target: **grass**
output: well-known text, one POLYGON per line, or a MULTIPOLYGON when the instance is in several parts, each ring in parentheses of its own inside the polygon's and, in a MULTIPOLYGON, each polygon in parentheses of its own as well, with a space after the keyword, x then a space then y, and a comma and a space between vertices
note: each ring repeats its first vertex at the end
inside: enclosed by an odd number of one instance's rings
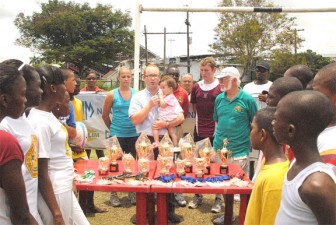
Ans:
MULTIPOLYGON (((119 198, 121 202, 122 206, 114 208, 109 204, 110 193, 104 192, 95 192, 95 204, 101 207, 105 207, 109 210, 107 213, 97 214, 92 214, 87 216, 89 221, 91 225, 131 225, 131 218, 135 213, 135 206, 131 205, 128 199, 127 193, 118 193, 119 198)), ((210 212, 211 208, 214 201, 215 195, 204 195, 203 204, 199 208, 195 209, 190 209, 187 207, 177 207, 175 211, 182 219, 181 225, 198 224, 207 225, 207 224, 211 225, 212 224, 211 220, 219 216, 224 212, 216 214, 210 212)), ((239 204, 235 203, 234 206, 234 214, 237 220, 238 211, 239 209, 239 204)), ((184 194, 187 203, 193 198, 194 194, 184 194)), ((224 210, 224 206, 222 209, 224 210)))

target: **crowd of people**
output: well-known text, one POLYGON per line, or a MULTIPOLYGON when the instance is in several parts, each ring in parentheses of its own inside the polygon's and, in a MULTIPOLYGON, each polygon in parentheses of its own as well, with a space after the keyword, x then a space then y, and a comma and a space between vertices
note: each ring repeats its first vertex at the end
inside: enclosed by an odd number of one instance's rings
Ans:
MULTIPOLYGON (((228 141, 226 147, 232 151, 231 163, 240 165, 246 175, 250 174, 250 151, 261 151, 253 180, 254 184, 245 219, 245 224, 336 224, 336 168, 336 142, 334 138, 336 134, 336 63, 332 63, 320 69, 316 75, 305 65, 296 65, 288 69, 280 79, 269 81, 270 67, 267 61, 261 61, 256 64, 256 79, 242 88, 240 71, 235 67, 227 67, 218 72, 216 62, 211 56, 200 61, 201 80, 194 83, 192 74, 181 74, 177 65, 169 65, 162 76, 158 65, 150 64, 144 68, 142 78, 146 87, 138 92, 132 88, 132 70, 121 66, 118 72, 119 86, 107 93, 103 107, 102 117, 111 137, 116 136, 123 151, 136 158, 135 143, 140 134, 145 133, 151 142, 155 161, 158 156, 158 145, 164 134, 168 133, 174 145, 187 133, 191 134, 195 142, 208 138, 215 151, 222 149, 224 139, 228 141)), ((0 195, 3 203, 0 209, 0 224, 51 224, 64 225, 73 224, 82 225, 89 224, 85 213, 104 213, 108 210, 94 205, 94 191, 87 192, 86 212, 82 210, 77 200, 74 182, 74 161, 90 159, 91 150, 72 144, 70 140, 76 137, 76 123, 84 121, 81 101, 75 97, 79 92, 91 91, 96 92, 105 91, 97 86, 97 74, 90 70, 85 73, 86 86, 80 90, 80 79, 70 70, 47 66, 35 68, 12 59, 0 63, 0 195)), ((187 204, 182 194, 169 194, 167 200, 168 220, 174 223, 181 222, 181 216, 175 214, 176 204, 184 208, 187 204)), ((221 213, 224 195, 216 195, 211 211, 215 213, 221 213)), ((187 206, 192 210, 202 204, 203 196, 197 193, 187 206)), ((121 207, 117 193, 111 193, 110 202, 113 207, 121 207)), ((224 224, 224 214, 211 221, 215 224, 224 224)), ((130 203, 136 204, 135 193, 128 193, 130 203)), ((97 158, 104 157, 104 152, 96 149, 97 158)), ((211 161, 220 162, 217 155, 211 161)), ((153 194, 149 193, 148 198, 154 200, 153 194)))

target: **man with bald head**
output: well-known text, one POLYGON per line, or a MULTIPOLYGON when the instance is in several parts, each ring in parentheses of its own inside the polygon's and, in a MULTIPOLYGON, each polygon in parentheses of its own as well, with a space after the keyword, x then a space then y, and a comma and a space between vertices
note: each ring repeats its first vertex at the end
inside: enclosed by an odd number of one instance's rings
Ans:
POLYGON ((279 210, 275 220, 275 225, 300 224, 304 225, 309 224, 336 224, 335 210, 336 206, 335 196, 336 190, 336 177, 332 167, 324 163, 319 154, 316 141, 319 135, 328 125, 332 119, 334 112, 326 96, 316 91, 306 91, 296 91, 288 94, 280 100, 277 106, 275 114, 275 118, 272 123, 275 137, 279 143, 290 145, 296 160, 292 163, 285 177, 282 192, 282 197, 279 210))
POLYGON ((295 65, 286 70, 285 74, 284 72, 284 77, 295 77, 301 82, 304 89, 306 89, 307 85, 314 77, 314 75, 311 69, 306 65, 295 65))
POLYGON ((319 70, 315 77, 313 81, 313 89, 322 93, 328 98, 334 112, 334 115, 332 120, 324 131, 322 131, 318 138, 318 149, 321 155, 325 162, 336 165, 336 143, 335 139, 336 135, 336 63, 331 63, 319 70))

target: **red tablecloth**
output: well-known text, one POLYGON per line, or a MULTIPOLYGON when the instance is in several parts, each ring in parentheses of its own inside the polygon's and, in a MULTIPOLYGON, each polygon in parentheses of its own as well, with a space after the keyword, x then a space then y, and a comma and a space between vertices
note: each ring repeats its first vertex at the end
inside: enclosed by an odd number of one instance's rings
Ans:
MULTIPOLYGON (((82 183, 76 182, 76 186, 78 190, 83 191, 92 191, 115 192, 136 192, 136 218, 137 224, 146 224, 147 217, 146 213, 147 199, 147 195, 150 191, 150 185, 136 185, 138 186, 123 184, 119 184, 103 185, 97 184, 97 181, 101 179, 101 177, 98 172, 98 160, 80 160, 75 163, 74 166, 78 174, 84 174, 85 170, 95 170, 95 178, 92 183, 82 183)), ((156 167, 156 161, 151 161, 149 165, 149 171, 148 178, 152 179, 154 175, 156 167)), ((124 171, 123 163, 120 161, 118 161, 119 168, 119 172, 108 172, 108 176, 116 176, 124 171)), ((137 163, 133 162, 131 166, 133 173, 138 173, 137 163)), ((82 203, 87 201, 83 200, 82 202, 80 199, 80 204, 84 212, 86 212, 86 205, 82 203)))
MULTIPOLYGON (((245 217, 248 201, 250 195, 252 190, 252 186, 248 187, 239 187, 235 186, 221 187, 213 187, 208 186, 196 187, 186 187, 175 183, 168 187, 164 186, 152 185, 151 187, 151 191, 157 193, 158 224, 167 224, 167 211, 166 198, 168 193, 188 193, 211 194, 225 194, 225 219, 224 224, 232 224, 233 208, 233 194, 240 194, 240 209, 238 221, 238 224, 243 224, 245 217)), ((219 172, 220 163, 212 163, 210 166, 211 175, 205 175, 204 178, 209 177, 213 177, 216 175, 220 175, 219 172)), ((233 164, 229 164, 229 174, 232 174, 236 175, 237 173, 244 174, 244 172, 239 165, 233 164)), ((195 177, 195 173, 187 173, 186 176, 195 177)), ((160 171, 157 168, 156 172, 155 177, 159 176, 160 171)), ((248 177, 244 175, 244 179, 252 184, 248 177)), ((175 168, 172 168, 170 172, 175 173, 175 168)), ((174 181, 179 181, 180 179, 179 177, 174 181)), ((194 166, 193 172, 194 172, 195 168, 194 166)))

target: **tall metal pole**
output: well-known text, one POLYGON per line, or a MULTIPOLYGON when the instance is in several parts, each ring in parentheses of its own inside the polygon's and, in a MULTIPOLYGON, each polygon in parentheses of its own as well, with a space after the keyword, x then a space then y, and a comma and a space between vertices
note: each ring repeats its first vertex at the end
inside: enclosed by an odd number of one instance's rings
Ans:
POLYGON ((187 70, 189 74, 190 72, 190 64, 189 49, 190 42, 189 37, 189 25, 190 27, 189 18, 189 12, 187 12, 187 17, 186 21, 187 29, 187 70))
POLYGON ((146 53, 145 51, 146 57, 146 66, 148 63, 148 55, 147 40, 147 36, 146 25, 144 25, 144 29, 145 39, 145 49, 146 53))
POLYGON ((135 27, 134 46, 134 71, 133 69, 134 75, 134 89, 139 90, 140 71, 140 62, 139 64, 140 58, 140 28, 141 22, 140 11, 141 13, 140 6, 140 0, 136 0, 136 4, 135 21, 135 27))
POLYGON ((166 29, 164 26, 164 61, 163 64, 165 70, 166 67, 166 29))

